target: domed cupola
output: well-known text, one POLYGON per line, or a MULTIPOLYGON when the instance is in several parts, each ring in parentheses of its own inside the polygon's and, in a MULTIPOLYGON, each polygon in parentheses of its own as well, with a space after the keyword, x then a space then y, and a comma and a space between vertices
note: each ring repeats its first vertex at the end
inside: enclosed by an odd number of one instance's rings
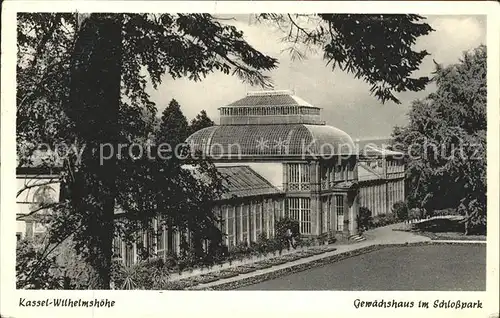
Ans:
POLYGON ((217 159, 245 159, 256 160, 282 158, 288 158, 307 159, 313 157, 355 154, 354 144, 350 136, 343 131, 334 127, 326 125, 320 119, 320 108, 315 107, 288 91, 259 91, 247 93, 247 96, 228 105, 219 108, 220 114, 220 125, 206 128, 196 132, 189 137, 187 141, 190 145, 192 150, 201 152, 205 155, 217 159))

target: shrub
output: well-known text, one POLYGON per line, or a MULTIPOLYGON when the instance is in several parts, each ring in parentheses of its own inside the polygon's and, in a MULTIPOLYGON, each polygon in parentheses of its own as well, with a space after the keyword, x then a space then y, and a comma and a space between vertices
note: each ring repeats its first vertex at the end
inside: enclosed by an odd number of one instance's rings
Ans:
POLYGON ((288 218, 290 217, 285 217, 277 220, 275 224, 275 236, 279 243, 279 249, 280 253, 284 248, 289 248, 288 238, 287 234, 289 228, 292 232, 292 236, 296 241, 300 236, 300 232, 299 221, 288 218))
POLYGON ((126 266, 119 260, 114 260, 112 264, 111 277, 113 283, 116 289, 123 289, 127 290, 136 289, 163 289, 168 282, 169 272, 168 268, 165 266, 165 262, 160 258, 156 258, 137 263, 130 266, 126 266))
POLYGON ((169 251, 166 256, 164 262, 164 264, 167 268, 172 269, 176 269, 178 266, 179 259, 176 253, 169 251))
POLYGON ((248 246, 246 242, 239 242, 238 244, 229 248, 229 255, 230 259, 234 260, 234 259, 238 260, 242 260, 243 259, 251 254, 251 250, 249 246, 248 246))
POLYGON ((51 256, 43 257, 42 252, 37 246, 38 244, 32 240, 22 240, 17 243, 16 254, 16 288, 21 289, 57 289, 62 287, 63 281, 62 277, 58 274, 60 273, 59 268, 56 262, 56 256, 51 256))
POLYGON ((464 215, 460 209, 452 208, 448 208, 446 209, 438 210, 434 211, 434 216, 441 216, 458 215, 464 215))
POLYGON ((373 217, 373 227, 375 228, 384 226, 399 222, 398 221, 398 218, 393 214, 380 214, 373 217))
POLYGON ((366 207, 360 207, 359 209, 359 213, 357 217, 357 223, 358 229, 361 233, 362 232, 372 227, 373 225, 373 219, 371 210, 370 210, 366 207))
POLYGON ((406 203, 402 201, 398 201, 393 204, 392 211, 393 215, 394 215, 400 220, 407 220, 408 218, 408 208, 406 203))
POLYGON ((255 250, 258 255, 265 255, 269 253, 270 251, 269 245, 270 241, 267 236, 266 233, 260 233, 254 246, 254 248, 255 250))
POLYGON ((417 208, 414 208, 409 211, 408 218, 409 220, 413 220, 422 218, 422 212, 421 210, 417 208))
POLYGON ((308 247, 314 245, 314 240, 313 240, 309 238, 306 239, 300 238, 297 241, 297 246, 302 247, 308 247))

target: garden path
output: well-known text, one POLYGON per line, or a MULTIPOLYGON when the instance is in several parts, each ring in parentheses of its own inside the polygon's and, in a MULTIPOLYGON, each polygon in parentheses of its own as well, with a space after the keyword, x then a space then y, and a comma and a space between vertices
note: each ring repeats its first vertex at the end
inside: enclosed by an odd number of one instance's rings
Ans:
POLYGON ((324 258, 374 245, 396 244, 413 243, 430 241, 430 238, 407 232, 398 231, 394 231, 394 229, 400 228, 402 224, 394 224, 366 231, 363 235, 368 239, 367 240, 356 243, 341 245, 336 245, 336 250, 286 263, 281 265, 277 265, 272 267, 245 274, 241 274, 237 276, 225 279, 223 279, 210 283, 197 285, 196 289, 209 288, 217 285, 224 284, 265 274, 301 264, 312 262, 324 258))

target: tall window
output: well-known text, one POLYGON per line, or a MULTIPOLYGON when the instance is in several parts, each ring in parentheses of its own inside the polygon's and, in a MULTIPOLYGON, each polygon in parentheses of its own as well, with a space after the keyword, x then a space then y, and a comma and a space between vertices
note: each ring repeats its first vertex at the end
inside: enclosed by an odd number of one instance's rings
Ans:
POLYGON ((242 221, 242 238, 243 242, 247 242, 248 241, 249 233, 248 225, 249 219, 249 207, 248 205, 244 205, 242 209, 242 215, 241 219, 242 221))
POLYGON ((278 201, 274 201, 274 209, 277 216, 280 217, 284 216, 283 213, 283 201, 281 200, 276 200, 278 201))
POLYGON ((226 206, 227 216, 227 245, 229 246, 233 246, 234 244, 235 233, 234 232, 235 218, 234 209, 235 208, 231 207, 230 208, 226 206))
POLYGON ((257 223, 256 216, 256 206, 255 202, 251 202, 250 207, 250 223, 249 230, 250 242, 254 241, 256 238, 256 221, 257 223))
POLYGON ((290 190, 310 190, 310 181, 309 164, 288 164, 288 185, 290 190))
POLYGON ((126 243, 125 250, 125 265, 127 266, 131 266, 133 263, 134 265, 134 247, 132 244, 128 243, 126 243))
POLYGON ((256 226, 255 224, 256 233, 257 239, 262 232, 263 226, 263 219, 262 206, 260 202, 257 202, 256 207, 255 205, 256 213, 256 226))
POLYGON ((289 218, 294 220, 298 220, 300 219, 299 214, 300 216, 300 198, 289 198, 288 201, 289 214, 289 218))
POLYGON ((348 173, 347 174, 347 179, 350 180, 354 179, 354 169, 355 165, 351 162, 349 162, 347 168, 348 173))
POLYGON ((328 198, 324 197, 322 201, 322 205, 323 223, 323 233, 325 233, 329 232, 330 228, 330 218, 328 206, 328 198))
POLYGON ((335 177, 334 177, 336 181, 344 180, 344 167, 341 165, 339 164, 334 166, 335 172, 335 177))
POLYGON ((344 196, 342 195, 335 195, 335 208, 337 219, 337 231, 343 231, 344 227, 344 196))
POLYGON ((237 205, 235 208, 235 222, 236 226, 235 235, 235 244, 237 244, 241 241, 240 237, 241 229, 242 231, 241 224, 241 217, 242 209, 241 205, 237 205))
POLYGON ((332 188, 335 184, 336 176, 335 171, 336 173, 336 167, 335 165, 328 167, 329 183, 329 187, 332 188))
POLYGON ((262 211, 266 213, 264 214, 268 215, 269 220, 268 227, 268 231, 270 235, 274 235, 275 231, 275 220, 281 217, 281 214, 276 214, 279 212, 275 209, 273 209, 273 201, 270 199, 268 199, 264 201, 265 210, 262 211))
POLYGON ((144 231, 140 229, 136 235, 135 242, 136 251, 136 255, 135 256, 137 261, 140 261, 141 255, 144 251, 145 244, 144 235, 144 231))
POLYGON ((123 259, 123 247, 122 249, 123 244, 122 244, 123 242, 121 238, 117 236, 115 236, 113 242, 113 253, 115 258, 123 259))
POLYGON ((156 243, 157 248, 157 252, 158 256, 163 257, 165 257, 164 256, 166 252, 166 246, 165 242, 166 238, 166 229, 163 223, 162 222, 158 222, 158 232, 160 233, 157 233, 157 245, 156 243))
POLYGON ((288 198, 288 202, 289 218, 299 221, 300 227, 300 232, 303 234, 310 234, 312 226, 311 219, 310 198, 288 198))
POLYGON ((228 215, 227 206, 225 205, 220 208, 220 223, 219 227, 222 233, 222 235, 226 235, 227 237, 228 231, 227 227, 228 225, 228 219, 227 221, 228 215))
POLYGON ((328 189, 329 187, 328 180, 329 174, 329 170, 327 166, 323 166, 322 164, 321 169, 321 188, 324 189, 328 189))

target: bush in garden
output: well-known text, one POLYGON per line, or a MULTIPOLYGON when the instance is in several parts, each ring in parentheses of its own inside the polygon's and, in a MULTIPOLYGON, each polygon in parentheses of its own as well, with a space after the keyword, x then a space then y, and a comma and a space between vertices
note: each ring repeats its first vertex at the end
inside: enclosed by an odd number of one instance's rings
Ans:
POLYGON ((283 241, 282 240, 275 237, 274 237, 268 241, 268 252, 271 253, 275 254, 277 252, 281 253, 284 247, 283 245, 283 241))
POLYGON ((297 241, 297 246, 304 247, 310 247, 310 246, 314 245, 314 240, 309 238, 307 239, 299 238, 297 241))
POLYGON ((248 247, 246 242, 239 242, 238 244, 230 247, 229 250, 230 259, 235 260, 241 260, 243 259, 250 254, 250 248, 248 247))
POLYGON ((400 220, 407 220, 408 218, 408 207, 406 203, 402 201, 399 201, 394 203, 392 209, 392 213, 400 220))
POLYGON ((329 231, 331 232, 328 232, 328 243, 331 244, 335 243, 337 240, 337 239, 334 232, 333 231, 329 231))
POLYGON ((360 207, 359 209, 359 213, 357 217, 357 221, 358 229, 361 232, 367 230, 373 226, 373 219, 371 210, 370 210, 366 207, 360 207))
POLYGON ((375 228, 384 226, 396 223, 398 222, 398 218, 393 214, 380 214, 373 217, 373 227, 375 228))
POLYGON ((76 253, 75 242, 70 238, 66 240, 54 251, 57 257, 56 261, 60 269, 60 274, 64 280, 63 289, 88 289, 90 281, 89 272, 89 265, 83 261, 82 257, 76 253))
POLYGON ((422 218, 422 212, 421 210, 417 208, 414 208, 410 210, 408 214, 408 218, 409 220, 413 220, 422 218))
POLYGON ((165 267, 166 267, 170 269, 176 269, 178 265, 179 259, 176 253, 170 251, 166 254, 164 262, 165 267))
POLYGON ((328 242, 328 233, 323 233, 319 235, 318 240, 319 244, 323 245, 328 242))
POLYGON ((268 238, 266 234, 267 233, 260 233, 258 237, 255 246, 256 250, 258 255, 265 255, 269 253, 270 252, 269 245, 270 240, 268 238))
POLYGON ((57 289, 63 287, 63 279, 60 273, 60 269, 56 262, 56 257, 51 255, 47 256, 43 256, 43 249, 37 248, 37 242, 30 240, 22 240, 17 242, 16 253, 16 288, 21 289, 57 289))
POLYGON ((279 251, 289 247, 288 239, 289 239, 287 233, 289 228, 292 232, 292 236, 296 241, 300 236, 300 231, 299 222, 288 217, 283 217, 285 218, 278 219, 275 224, 275 236, 279 242, 279 251))
POLYGON ((130 266, 126 266, 119 260, 114 260, 112 266, 111 278, 116 289, 123 289, 127 290, 138 289, 162 289, 168 281, 169 271, 162 258, 153 259, 139 262, 130 266))

